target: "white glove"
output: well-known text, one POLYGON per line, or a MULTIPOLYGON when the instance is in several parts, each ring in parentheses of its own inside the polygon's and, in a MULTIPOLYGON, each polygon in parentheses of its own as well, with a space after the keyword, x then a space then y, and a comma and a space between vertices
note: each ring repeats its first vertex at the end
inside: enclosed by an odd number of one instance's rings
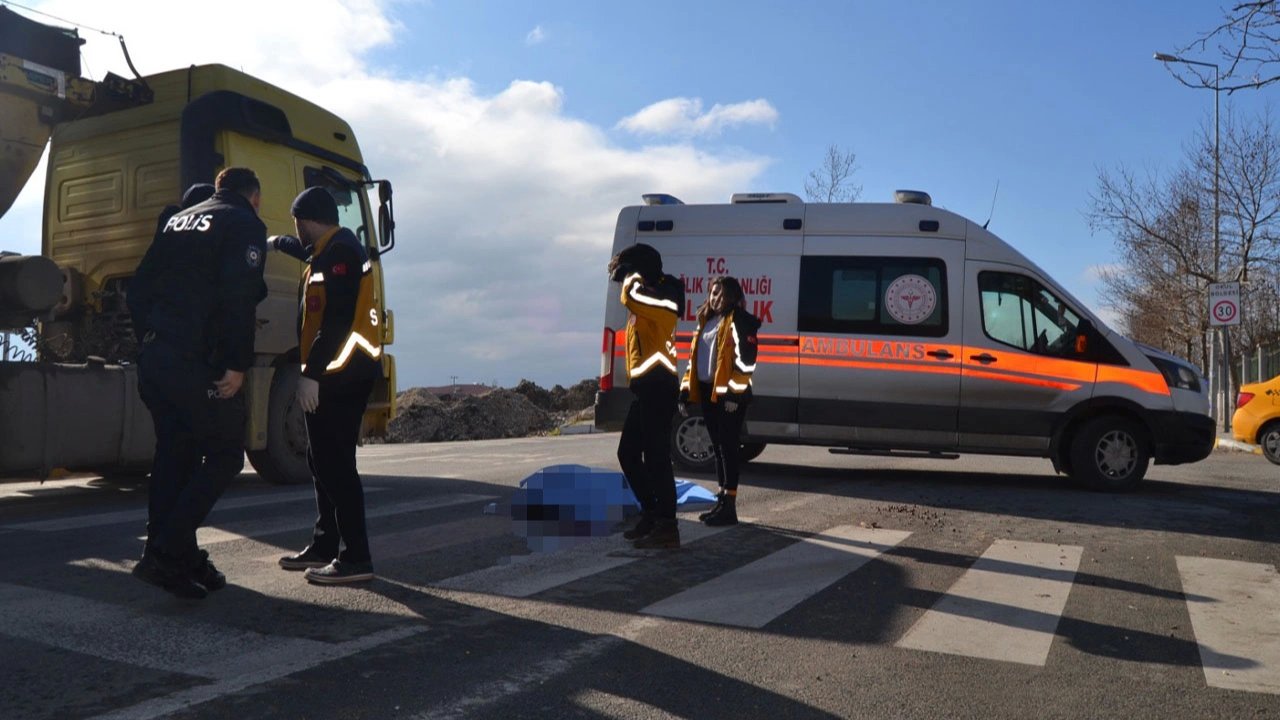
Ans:
POLYGON ((729 413, 734 413, 738 411, 739 405, 737 402, 726 400, 723 406, 725 411, 729 413))
POLYGON ((689 417, 689 411, 686 403, 680 402, 682 403, 678 403, 678 410, 681 417, 685 418, 689 417))
POLYGON ((318 407, 319 403, 319 384, 316 380, 303 376, 298 379, 296 391, 297 402, 302 409, 307 413, 314 413, 318 407))

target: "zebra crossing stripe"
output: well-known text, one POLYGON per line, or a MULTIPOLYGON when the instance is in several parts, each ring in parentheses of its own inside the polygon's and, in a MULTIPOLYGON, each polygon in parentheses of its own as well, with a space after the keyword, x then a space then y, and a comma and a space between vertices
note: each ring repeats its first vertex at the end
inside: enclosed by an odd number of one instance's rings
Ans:
MULTIPOLYGON (((507 562, 443 580, 432 584, 438 588, 499 595, 516 598, 526 597, 648 557, 649 551, 637 551, 627 554, 631 544, 618 535, 595 539, 554 552, 513 557, 507 562)), ((687 545, 723 531, 728 527, 709 527, 699 522, 680 519, 681 543, 687 545)))
POLYGON ((1227 689, 1280 694, 1280 578, 1272 565, 1209 558, 1177 556, 1176 560, 1193 629, 1199 648, 1204 675, 1209 686, 1227 689))
POLYGON ((911 532, 848 526, 838 526, 797 543, 647 607, 642 612, 650 615, 751 628, 761 628, 798 604, 906 539, 911 532))
POLYGON ((997 540, 913 626, 898 643, 898 647, 1041 666, 1045 664, 1082 555, 1081 547, 1005 540, 997 540))
MULTIPOLYGON (((203 546, 312 528, 314 523, 314 513, 311 518, 281 517, 219 523, 197 529, 197 542, 203 546)), ((369 519, 493 500, 497 496, 459 493, 431 497, 379 506, 367 506, 365 518, 369 519)), ((305 502, 299 503, 308 508, 314 508, 314 491, 307 491, 305 502)))

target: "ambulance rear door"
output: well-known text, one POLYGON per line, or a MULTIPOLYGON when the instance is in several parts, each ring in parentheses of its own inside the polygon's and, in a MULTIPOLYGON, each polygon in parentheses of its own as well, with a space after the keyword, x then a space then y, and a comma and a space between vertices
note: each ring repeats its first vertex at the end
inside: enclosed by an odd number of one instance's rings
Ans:
POLYGON ((747 310, 763 322, 758 332, 758 357, 753 379, 753 399, 746 418, 745 436, 757 440, 797 438, 797 295, 800 255, 803 242, 802 224, 806 205, 785 203, 717 205, 659 205, 642 207, 637 224, 636 242, 650 244, 661 252, 665 271, 683 280, 686 298, 677 329, 680 373, 687 368, 692 337, 696 327, 696 312, 709 293, 710 280, 718 276, 731 275, 743 285, 747 310))
POLYGON ((799 366, 801 438, 820 444, 837 444, 858 448, 943 450, 956 447, 965 246, 963 220, 949 214, 938 214, 939 220, 920 220, 917 215, 934 209, 881 205, 809 206, 801 271, 798 327, 800 336, 799 366), (851 235, 850 230, 869 231, 867 235, 851 235), (926 235, 916 227, 935 228, 926 235))

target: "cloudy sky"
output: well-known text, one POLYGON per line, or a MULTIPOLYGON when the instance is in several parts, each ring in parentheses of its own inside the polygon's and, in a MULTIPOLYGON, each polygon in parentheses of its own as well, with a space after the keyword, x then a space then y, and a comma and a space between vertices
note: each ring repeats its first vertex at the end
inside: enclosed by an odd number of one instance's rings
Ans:
MULTIPOLYGON (((144 74, 209 62, 236 66, 344 116, 354 128, 373 175, 395 181, 399 244, 386 259, 389 301, 396 313, 400 387, 466 382, 568 384, 596 373, 606 285, 603 273, 618 211, 647 192, 670 192, 688 202, 725 202, 734 191, 802 191, 804 179, 832 142, 857 153, 863 200, 887 201, 895 188, 927 189, 937 204, 983 222, 999 182, 992 227, 1096 308, 1096 267, 1113 261, 1111 237, 1091 237, 1083 215, 1099 169, 1122 163, 1158 174, 1172 170, 1200 123, 1211 122, 1212 96, 1179 86, 1150 55, 1185 44, 1220 17, 1213 3, 1160 1, 1123 3, 916 2, 800 2, 781 13, 777 3, 759 1, 610 3, 563 0, 519 3, 494 0, 220 0, 186 16, 173 2, 76 0, 19 3, 84 26, 124 34, 135 63, 144 74)), ((34 181, 0 223, 0 250, 37 253, 42 197, 34 181)), ((85 75, 129 74, 114 39, 83 28, 85 75)), ((1256 111, 1266 98, 1257 93, 1231 101, 1242 111, 1256 111)))

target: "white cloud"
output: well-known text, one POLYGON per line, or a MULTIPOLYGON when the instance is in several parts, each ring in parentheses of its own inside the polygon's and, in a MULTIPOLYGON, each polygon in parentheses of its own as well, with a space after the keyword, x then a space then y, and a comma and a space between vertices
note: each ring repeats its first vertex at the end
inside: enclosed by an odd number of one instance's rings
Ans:
POLYGON ((539 44, 546 40, 547 35, 541 25, 537 25, 526 35, 525 44, 531 46, 539 44))
MULTIPOLYGON (((498 93, 483 93, 468 78, 395 75, 370 65, 366 53, 411 35, 391 17, 396 2, 372 0, 314 0, 271 3, 223 0, 217 13, 200 14, 200 32, 174 32, 172 7, 166 2, 101 3, 96 0, 60 0, 39 6, 46 12, 125 34, 135 63, 145 73, 216 61, 249 72, 338 113, 352 125, 373 175, 394 181, 398 244, 385 258, 389 305, 396 312, 396 355, 402 386, 445 383, 452 374, 463 380, 513 382, 524 376, 544 384, 574 382, 597 372, 606 286, 605 271, 618 210, 646 192, 670 192, 688 201, 725 201, 730 193, 750 187, 768 160, 740 153, 727 157, 686 143, 627 149, 610 142, 607 130, 564 114, 564 97, 573 90, 534 80, 514 80, 498 93)), ((88 34, 86 73, 98 79, 108 70, 129 76, 114 40, 88 34)), ((14 226, 9 214, 0 224, 0 238, 14 226)), ((713 109, 705 117, 732 118, 730 111, 713 109)))
POLYGON ((703 114, 701 98, 670 98, 647 106, 638 112, 619 121, 617 127, 638 135, 672 135, 686 137, 716 135, 726 128, 739 125, 760 124, 772 127, 778 119, 778 112, 767 100, 759 99, 728 105, 717 104, 703 114))

